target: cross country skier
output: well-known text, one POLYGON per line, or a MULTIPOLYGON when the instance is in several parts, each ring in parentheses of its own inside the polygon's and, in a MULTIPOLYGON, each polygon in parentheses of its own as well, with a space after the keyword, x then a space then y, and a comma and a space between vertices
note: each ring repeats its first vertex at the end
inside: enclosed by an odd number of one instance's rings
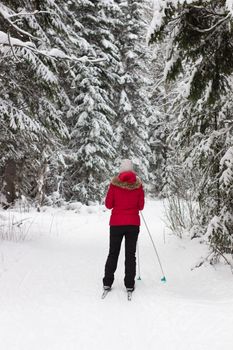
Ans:
POLYGON ((114 274, 116 270, 122 239, 125 238, 125 275, 124 282, 127 292, 132 293, 135 285, 136 265, 136 259, 135 254, 140 225, 140 221, 139 210, 144 209, 144 193, 141 180, 139 178, 133 170, 133 165, 130 159, 123 159, 121 163, 119 175, 113 178, 109 187, 105 200, 105 205, 108 209, 112 209, 110 220, 110 236, 109 253, 105 267, 105 275, 103 279, 104 291, 103 298, 110 290, 114 280, 114 274))

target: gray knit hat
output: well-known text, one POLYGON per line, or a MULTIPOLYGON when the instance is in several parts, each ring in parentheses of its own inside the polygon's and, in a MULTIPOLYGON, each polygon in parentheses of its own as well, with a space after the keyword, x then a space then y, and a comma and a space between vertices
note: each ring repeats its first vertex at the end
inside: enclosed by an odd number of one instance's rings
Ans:
POLYGON ((129 171, 133 171, 133 164, 131 160, 129 159, 123 159, 121 162, 120 169, 120 173, 123 172, 129 171))

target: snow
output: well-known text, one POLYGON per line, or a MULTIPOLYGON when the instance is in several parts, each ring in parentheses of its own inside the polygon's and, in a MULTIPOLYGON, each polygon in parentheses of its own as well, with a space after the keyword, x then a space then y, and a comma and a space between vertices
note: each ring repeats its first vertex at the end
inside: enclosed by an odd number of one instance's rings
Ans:
POLYGON ((220 162, 221 167, 226 166, 226 168, 223 172, 220 178, 220 183, 222 183, 226 186, 231 186, 231 184, 233 176, 233 147, 230 147, 222 158, 220 162))
POLYGON ((225 4, 227 11, 228 9, 231 14, 232 16, 233 14, 233 0, 226 0, 226 6, 225 4))
POLYGON ((48 53, 49 56, 52 56, 58 58, 67 58, 67 55, 61 50, 56 48, 52 48, 48 53))
MULTIPOLYGON (((153 17, 147 31, 147 41, 148 43, 150 39, 154 32, 160 29, 163 24, 163 19, 165 16, 165 10, 171 5, 174 7, 178 7, 178 5, 183 5, 184 3, 189 4, 197 2, 199 2, 199 0, 152 0, 153 8, 153 17)), ((233 12, 232 3, 233 5, 233 0, 226 0, 226 6, 229 11, 233 12)), ((206 0, 208 1, 206 2, 210 1, 212 0, 206 0)))
POLYGON ((54 58, 67 59, 77 61, 77 60, 82 61, 84 62, 86 59, 86 57, 81 57, 79 58, 75 56, 74 55, 70 56, 66 54, 60 49, 56 48, 51 48, 53 49, 47 50, 49 51, 43 50, 38 51, 38 52, 54 58))
POLYGON ((0 45, 3 44, 5 44, 15 46, 21 46, 25 47, 26 45, 26 47, 31 43, 27 42, 24 42, 19 39, 18 39, 11 37, 10 36, 10 41, 9 43, 9 38, 7 34, 5 32, 1 31, 0 32, 0 45))
MULTIPOLYGON (((83 206, 79 203, 72 210, 44 208, 42 213, 11 211, 17 221, 26 217, 20 228, 29 232, 28 239, 19 243, 2 241, 0 247, 0 287, 1 291, 0 304, 1 311, 0 328, 1 348, 5 350, 90 350, 94 349, 111 350, 141 349, 188 350, 231 350, 233 339, 232 327, 233 321, 233 279, 229 267, 221 264, 214 268, 207 264, 197 269, 191 270, 200 258, 207 253, 207 247, 200 244, 198 240, 178 239, 169 233, 163 221, 163 204, 159 201, 147 201, 144 215, 156 244, 167 278, 167 284, 160 283, 161 275, 148 234, 142 224, 139 241, 139 248, 142 280, 136 282, 136 288, 131 302, 127 301, 125 289, 123 285, 124 245, 121 254, 113 290, 105 300, 101 300, 103 271, 108 249, 108 228, 109 212, 101 206, 83 206)), ((1 219, 8 216, 8 212, 1 210, 0 215, 0 227, 5 221, 1 219)))
POLYGON ((10 17, 10 15, 14 14, 14 10, 13 12, 9 7, 5 6, 1 1, 0 3, 0 12, 3 17, 6 18, 10 17))
POLYGON ((164 71, 164 79, 167 79, 167 77, 169 73, 173 67, 174 63, 175 64, 179 57, 179 52, 176 53, 176 54, 171 57, 171 60, 170 58, 167 62, 166 60, 164 71))
POLYGON ((132 106, 125 90, 122 90, 121 93, 120 100, 120 104, 122 107, 124 112, 130 112, 132 110, 132 106))
POLYGON ((201 57, 199 57, 195 63, 187 83, 185 83, 185 92, 183 96, 186 97, 188 97, 190 94, 192 83, 195 76, 198 70, 198 69, 202 62, 203 58, 201 57))
POLYGON ((166 3, 162 0, 154 0, 153 3, 153 17, 147 31, 147 41, 148 43, 150 39, 154 32, 157 30, 162 26, 163 22, 164 12, 166 7, 166 3))

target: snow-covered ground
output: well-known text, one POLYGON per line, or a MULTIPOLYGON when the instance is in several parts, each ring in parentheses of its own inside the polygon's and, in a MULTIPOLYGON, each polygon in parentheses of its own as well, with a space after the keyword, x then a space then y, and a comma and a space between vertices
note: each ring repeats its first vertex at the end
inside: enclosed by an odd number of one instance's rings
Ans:
MULTIPOLYGON (((181 240, 169 234, 163 222, 163 207, 160 201, 152 201, 147 203, 144 214, 153 236, 163 263, 167 279, 166 285, 160 282, 161 275, 148 234, 142 224, 139 241, 140 249, 141 274, 142 280, 137 282, 132 302, 127 301, 123 280, 124 260, 124 245, 121 254, 113 290, 105 300, 101 300, 103 270, 108 251, 108 224, 109 212, 100 207, 80 208, 79 213, 60 209, 50 209, 41 213, 30 212, 22 214, 14 213, 17 218, 31 218, 24 222, 24 232, 29 234, 24 242, 0 242, 0 350, 120 350, 136 349, 191 350, 231 350, 233 345, 233 277, 228 266, 221 265, 214 267, 206 265, 192 271, 191 269, 200 258, 206 254, 207 248, 196 240, 181 240)), ((7 214, 2 211, 0 216, 7 214)))

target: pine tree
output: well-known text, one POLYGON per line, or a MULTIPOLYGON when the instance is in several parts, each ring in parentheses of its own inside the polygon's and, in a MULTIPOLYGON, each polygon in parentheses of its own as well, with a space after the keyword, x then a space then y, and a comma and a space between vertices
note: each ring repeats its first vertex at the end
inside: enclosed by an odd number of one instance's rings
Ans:
POLYGON ((56 202, 60 195, 85 202, 102 199, 106 185, 109 181, 109 175, 115 172, 118 158, 131 157, 140 166, 143 176, 148 179, 148 171, 150 152, 148 141, 148 123, 151 112, 147 89, 150 83, 144 76, 148 76, 146 44, 141 44, 145 32, 144 7, 139 1, 105 0, 71 0, 67 2, 63 0, 27 1, 6 0, 0 2, 0 58, 1 62, 0 79, 1 96, 0 101, 0 145, 1 149, 0 162, 1 192, 11 194, 5 201, 11 203, 22 195, 37 201, 40 206, 45 196, 54 192, 53 198, 56 202))
MULTIPOLYGON (((54 1, 36 2, 22 1, 19 9, 18 2, 13 0, 0 2, 0 21, 2 31, 0 35, 1 74, 1 98, 0 102, 1 118, 0 145, 1 149, 0 166, 2 178, 7 185, 7 172, 10 164, 14 164, 15 173, 13 184, 8 184, 12 189, 11 203, 20 194, 36 197, 42 180, 46 174, 46 165, 49 161, 54 151, 62 140, 68 137, 68 131, 64 123, 64 114, 70 107, 70 102, 65 89, 66 81, 64 71, 70 71, 70 62, 76 61, 74 40, 79 40, 74 30, 69 30, 70 17, 63 2, 58 5, 54 1), (41 169, 45 169, 44 175, 41 174, 41 169), (65 79, 62 86, 60 79, 65 79)), ((8 191, 3 189, 4 194, 8 191)))
POLYGON ((151 192, 157 196, 163 196, 164 188, 167 179, 166 174, 167 163, 169 151, 168 138, 169 131, 170 111, 169 112, 170 102, 168 97, 167 99, 167 90, 164 84, 164 76, 163 72, 164 68, 164 48, 162 45, 155 48, 154 47, 151 53, 152 58, 150 63, 151 69, 151 78, 153 82, 149 93, 150 103, 152 107, 152 112, 149 121, 149 144, 151 152, 150 161, 150 175, 152 179, 151 184, 151 192))
POLYGON ((231 45, 233 36, 232 27, 232 9, 229 1, 195 1, 187 3, 183 1, 175 3, 168 1, 161 2, 157 1, 155 8, 155 16, 152 22, 155 28, 151 30, 151 42, 164 40, 169 34, 166 76, 168 80, 176 80, 182 78, 182 82, 179 86, 179 113, 176 127, 172 134, 172 138, 178 140, 179 147, 177 151, 181 156, 183 166, 194 174, 197 172, 198 186, 196 181, 191 185, 189 190, 195 190, 195 199, 200 204, 199 230, 207 231, 211 246, 215 252, 219 253, 232 251, 232 206, 228 204, 233 199, 229 177, 231 167, 230 154, 230 147, 232 139, 232 129, 229 123, 230 117, 230 110, 232 103, 232 78, 233 66, 231 45))
POLYGON ((117 104, 116 136, 115 147, 118 149, 118 158, 132 158, 139 167, 138 169, 145 180, 148 180, 148 172, 150 151, 148 141, 148 119, 151 114, 150 104, 148 94, 150 84, 147 66, 148 52, 145 38, 146 34, 145 3, 140 1, 127 0, 129 1, 119 1, 119 6, 121 10, 119 14, 119 24, 116 30, 117 44, 119 48, 121 57, 121 61, 120 80, 117 86, 118 94, 117 104))
POLYGON ((112 145, 113 135, 112 125, 116 115, 113 102, 114 98, 114 90, 115 82, 118 77, 118 49, 114 43, 115 39, 113 33, 113 29, 115 25, 115 20, 113 16, 117 8, 113 1, 108 3, 104 1, 80 1, 77 5, 77 19, 85 30, 81 32, 82 42, 86 45, 81 45, 80 49, 83 55, 91 55, 97 59, 97 61, 92 63, 84 63, 82 67, 78 67, 75 78, 73 81, 73 87, 76 94, 75 99, 75 109, 70 118, 71 139, 67 156, 69 160, 69 166, 67 170, 66 194, 68 198, 76 199, 87 203, 90 201, 101 200, 106 186, 106 179, 112 171, 113 167, 112 163, 115 156, 115 150, 112 145))

